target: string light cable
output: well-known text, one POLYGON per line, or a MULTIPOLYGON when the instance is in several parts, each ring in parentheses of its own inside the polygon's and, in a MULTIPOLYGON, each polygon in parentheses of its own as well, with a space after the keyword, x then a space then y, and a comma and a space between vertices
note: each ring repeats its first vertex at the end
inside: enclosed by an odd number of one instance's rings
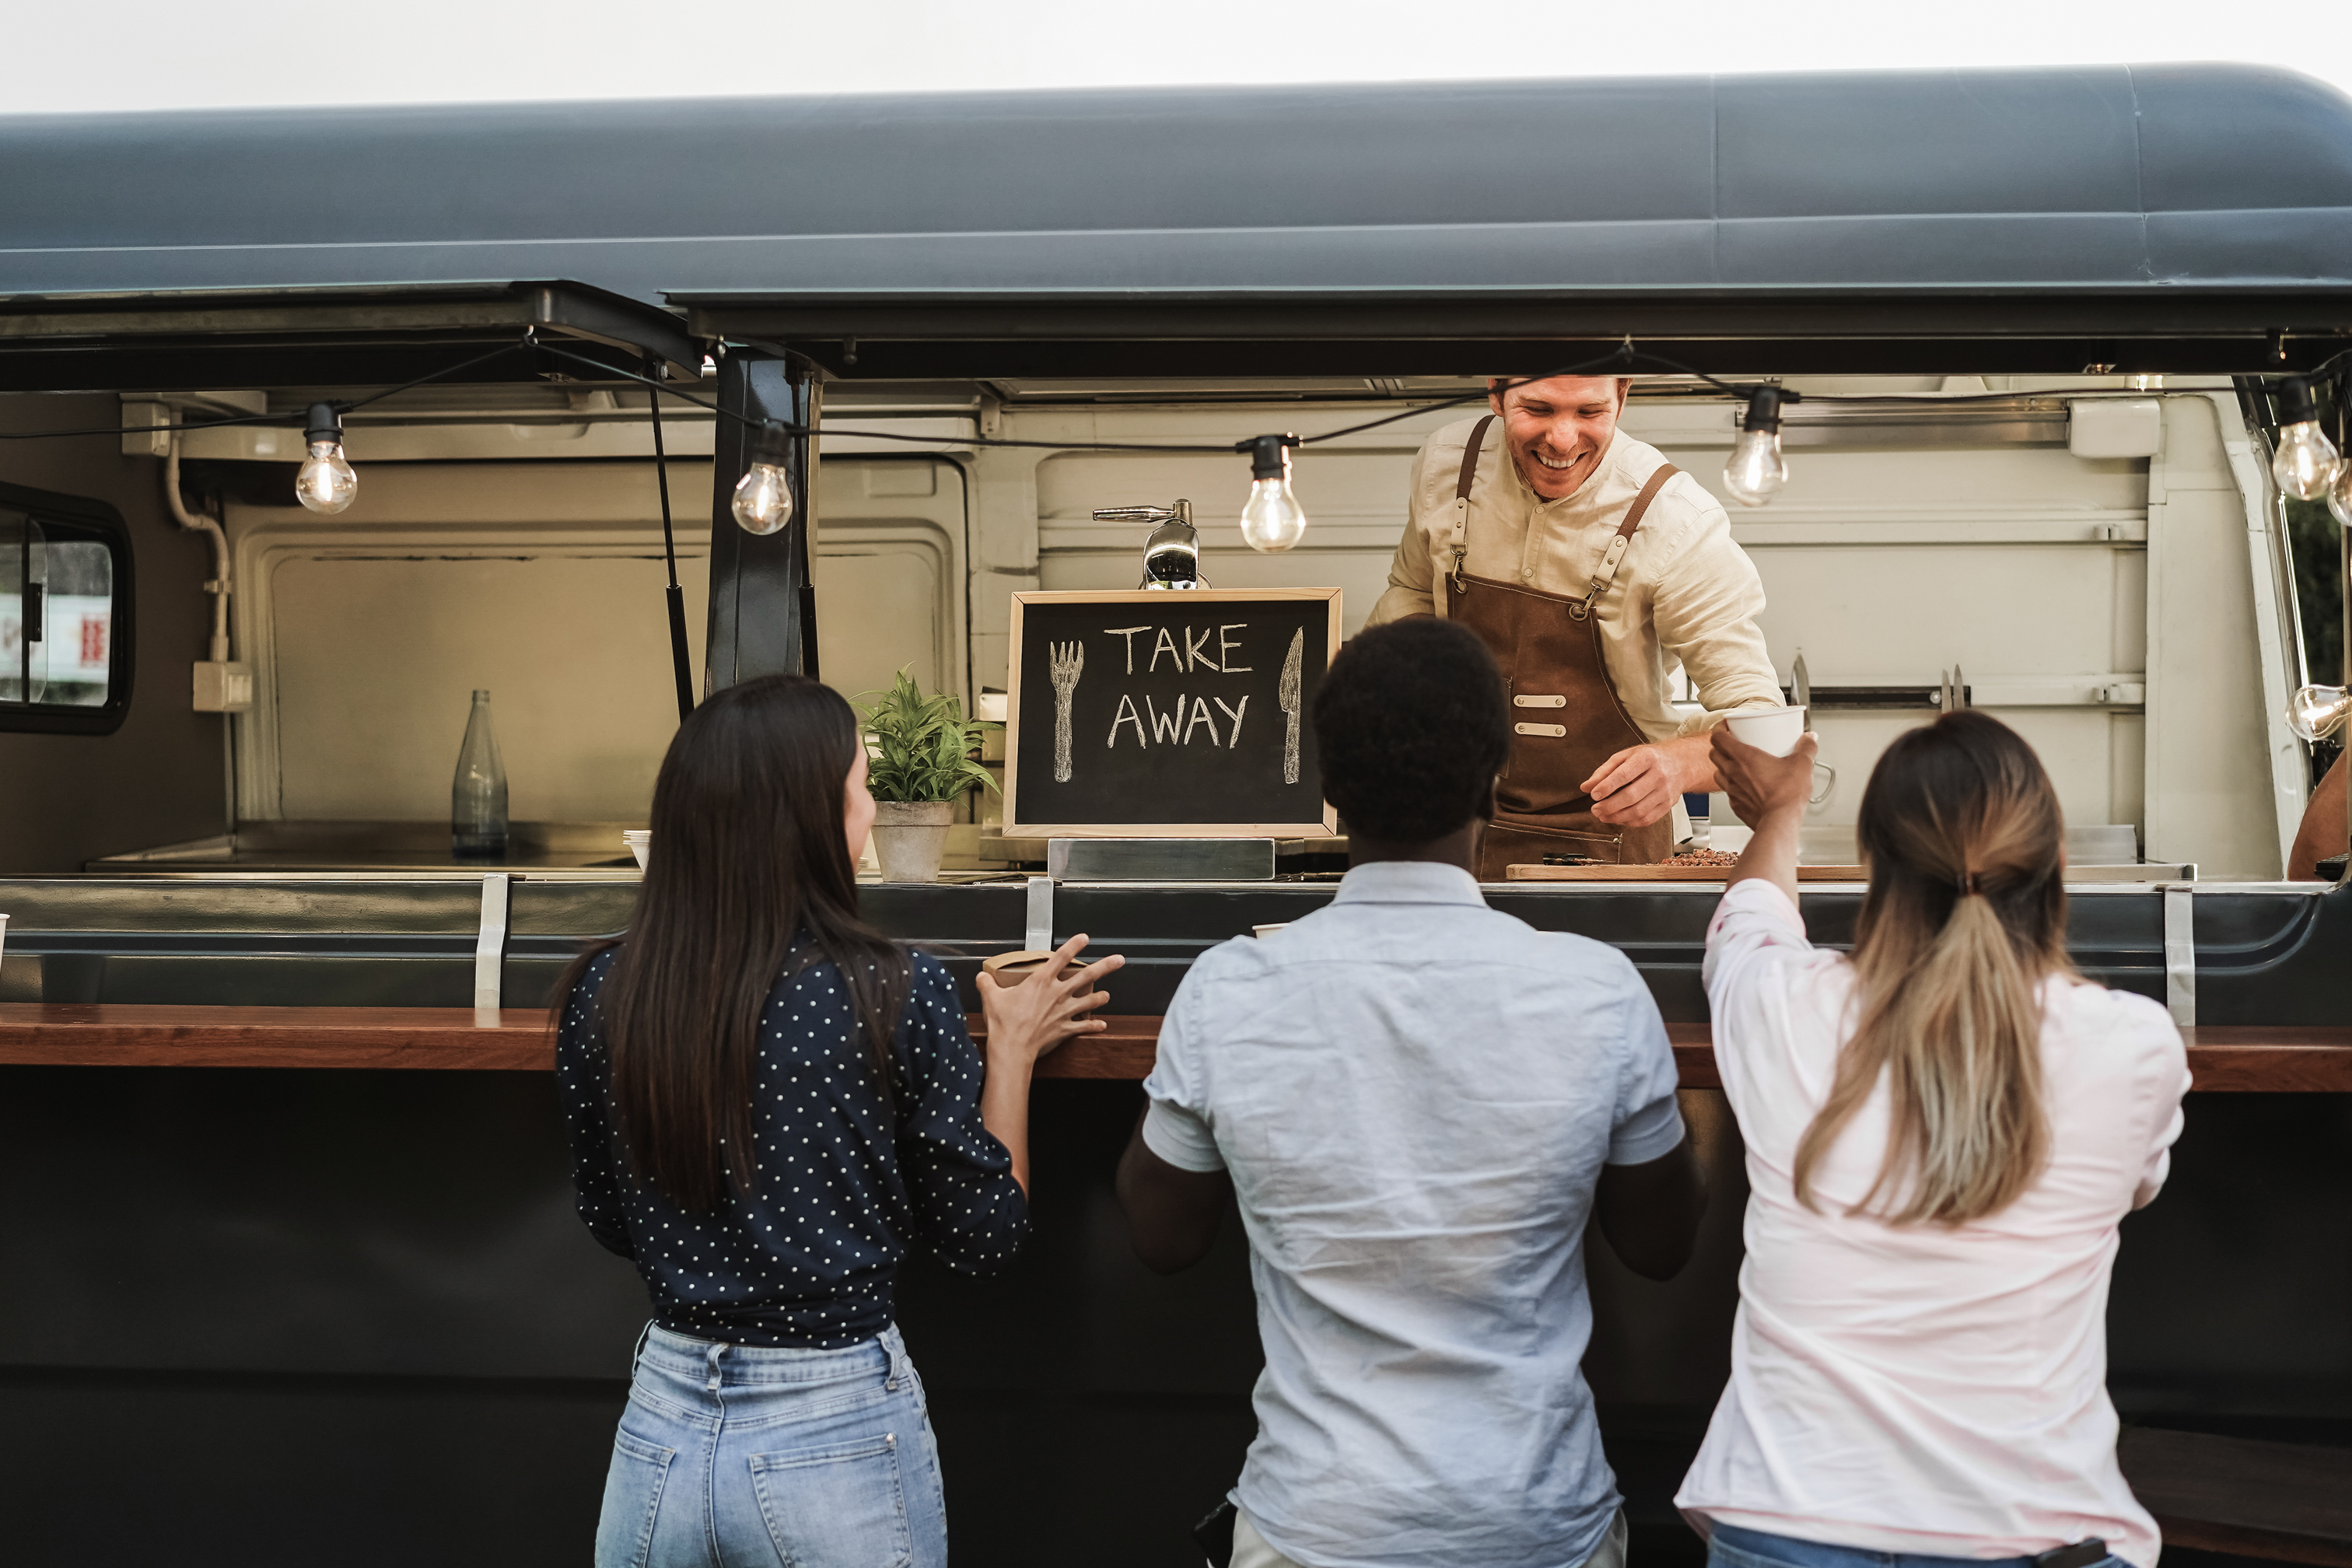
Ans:
MULTIPOLYGON (((1493 379, 1485 387, 1425 401, 1380 417, 1318 433, 1262 435, 1228 444, 1046 439, 832 427, 821 433, 924 447, 1156 453, 1195 456, 1245 454, 1252 461, 1252 494, 1241 518, 1244 539, 1261 552, 1286 551, 1303 536, 1307 520, 1291 486, 1291 452, 1333 442, 1453 407, 1477 403, 1521 386, 1556 378, 1652 369, 1684 376, 1746 405, 1724 476, 1726 491, 1745 505, 1764 505, 1786 482, 1788 472, 1780 444, 1780 409, 1803 400, 1832 405, 1938 406, 2016 400, 2017 394, 1806 394, 1772 383, 1733 384, 1637 345, 1630 334, 1605 354, 1540 374, 1493 379)), ((298 496, 313 510, 332 513, 349 507, 358 480, 341 449, 341 416, 417 387, 447 379, 509 354, 528 352, 592 369, 598 378, 635 382, 718 417, 732 419, 751 432, 749 464, 735 493, 732 512, 748 531, 769 534, 787 526, 795 508, 784 473, 789 439, 820 435, 818 427, 751 415, 685 395, 654 377, 541 341, 528 327, 519 339, 425 375, 357 398, 313 403, 302 421, 310 453, 298 477, 298 496)), ((2320 499, 2352 471, 2317 422, 2310 384, 2332 374, 2347 352, 2306 375, 2283 378, 2276 392, 2279 440, 2273 468, 2282 489, 2305 500, 2320 499)), ((0 431, 0 439, 65 438, 295 423, 290 415, 273 412, 162 426, 119 426, 64 431, 0 431)))

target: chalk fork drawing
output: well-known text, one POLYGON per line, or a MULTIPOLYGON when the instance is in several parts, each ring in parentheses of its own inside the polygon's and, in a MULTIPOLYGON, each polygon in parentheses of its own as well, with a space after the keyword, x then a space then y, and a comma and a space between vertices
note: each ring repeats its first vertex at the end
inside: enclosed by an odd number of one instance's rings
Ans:
POLYGON ((1055 782, 1069 782, 1072 776, 1072 710, 1075 689, 1080 679, 1083 667, 1083 643, 1074 642, 1066 644, 1048 644, 1049 671, 1055 694, 1055 761, 1054 777, 1055 782))
POLYGON ((1285 753, 1284 780, 1286 784, 1298 784, 1300 773, 1300 707, 1304 627, 1294 633, 1280 676, 1277 698, 1278 703, 1287 715, 1285 753))

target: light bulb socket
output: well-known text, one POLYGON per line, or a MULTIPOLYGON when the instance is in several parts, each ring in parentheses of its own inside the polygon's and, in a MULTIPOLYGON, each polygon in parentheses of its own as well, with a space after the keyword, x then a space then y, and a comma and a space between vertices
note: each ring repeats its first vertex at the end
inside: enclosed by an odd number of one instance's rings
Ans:
POLYGON ((1778 433, 1780 428, 1780 409, 1783 404, 1800 400, 1797 395, 1774 387, 1756 387, 1749 392, 1742 429, 1748 432, 1778 433))
POLYGON ((1253 479, 1279 479, 1287 475, 1289 465, 1286 448, 1299 445, 1300 438, 1293 433, 1259 436, 1239 445, 1237 450, 1246 450, 1251 456, 1253 479))
POLYGON ((747 449, 747 461, 751 464, 765 464, 781 467, 787 462, 791 437, 780 421, 764 421, 751 436, 747 449))
POLYGON ((305 437, 306 444, 324 441, 340 444, 343 438, 340 414, 334 403, 318 402, 310 405, 307 416, 305 437))
POLYGON ((2282 427, 2314 421, 2318 417, 2315 400, 2310 382, 2304 377, 2287 377, 2277 382, 2273 395, 2273 408, 2278 426, 2282 427))

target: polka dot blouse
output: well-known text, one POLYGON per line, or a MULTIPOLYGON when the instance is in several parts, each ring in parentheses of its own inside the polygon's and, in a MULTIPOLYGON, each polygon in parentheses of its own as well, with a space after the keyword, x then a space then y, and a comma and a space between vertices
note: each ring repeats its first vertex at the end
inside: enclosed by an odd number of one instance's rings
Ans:
POLYGON ((750 1197, 730 1193, 709 1215, 688 1215, 626 1172, 612 1135, 608 1061, 592 1006, 614 954, 600 955, 566 1004, 558 1036, 558 1083, 572 1149, 579 1214, 604 1247, 637 1263, 662 1327, 685 1334, 751 1345, 840 1348, 872 1338, 891 1323, 895 1271, 910 1244, 922 1246, 955 1271, 987 1276, 1005 1268, 1026 1236, 1027 1210, 1004 1148, 984 1129, 977 1108, 983 1070, 951 976, 935 958, 913 954, 912 994, 892 1038, 900 1073, 895 1114, 876 1086, 871 1051, 838 970, 822 958, 779 980, 764 1005, 756 1080, 757 1171, 750 1197))

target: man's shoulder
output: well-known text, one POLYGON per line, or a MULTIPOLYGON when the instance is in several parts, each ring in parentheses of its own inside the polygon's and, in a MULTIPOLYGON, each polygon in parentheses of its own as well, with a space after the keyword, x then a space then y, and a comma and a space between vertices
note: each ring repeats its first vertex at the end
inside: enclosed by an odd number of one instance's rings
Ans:
POLYGON ((1179 983, 1179 994, 1198 1004, 1219 990, 1265 978, 1276 968, 1267 944, 1255 936, 1235 936, 1209 948, 1194 958, 1179 983))
MULTIPOLYGON (((1727 527, 1727 514, 1722 504, 1689 470, 1677 467, 1676 472, 1655 492, 1643 531, 1681 533, 1693 525, 1703 527, 1718 523, 1727 527), (1660 523, 1674 525, 1671 529, 1657 529, 1660 523)), ((1621 430, 1617 437, 1622 447, 1613 456, 1623 483, 1637 490, 1670 459, 1660 449, 1621 430)))
POLYGON ((1491 417, 1489 411, 1482 408, 1473 414, 1439 427, 1424 440, 1421 451, 1424 459, 1438 456, 1450 456, 1457 460, 1467 446, 1471 434, 1482 419, 1491 417))

